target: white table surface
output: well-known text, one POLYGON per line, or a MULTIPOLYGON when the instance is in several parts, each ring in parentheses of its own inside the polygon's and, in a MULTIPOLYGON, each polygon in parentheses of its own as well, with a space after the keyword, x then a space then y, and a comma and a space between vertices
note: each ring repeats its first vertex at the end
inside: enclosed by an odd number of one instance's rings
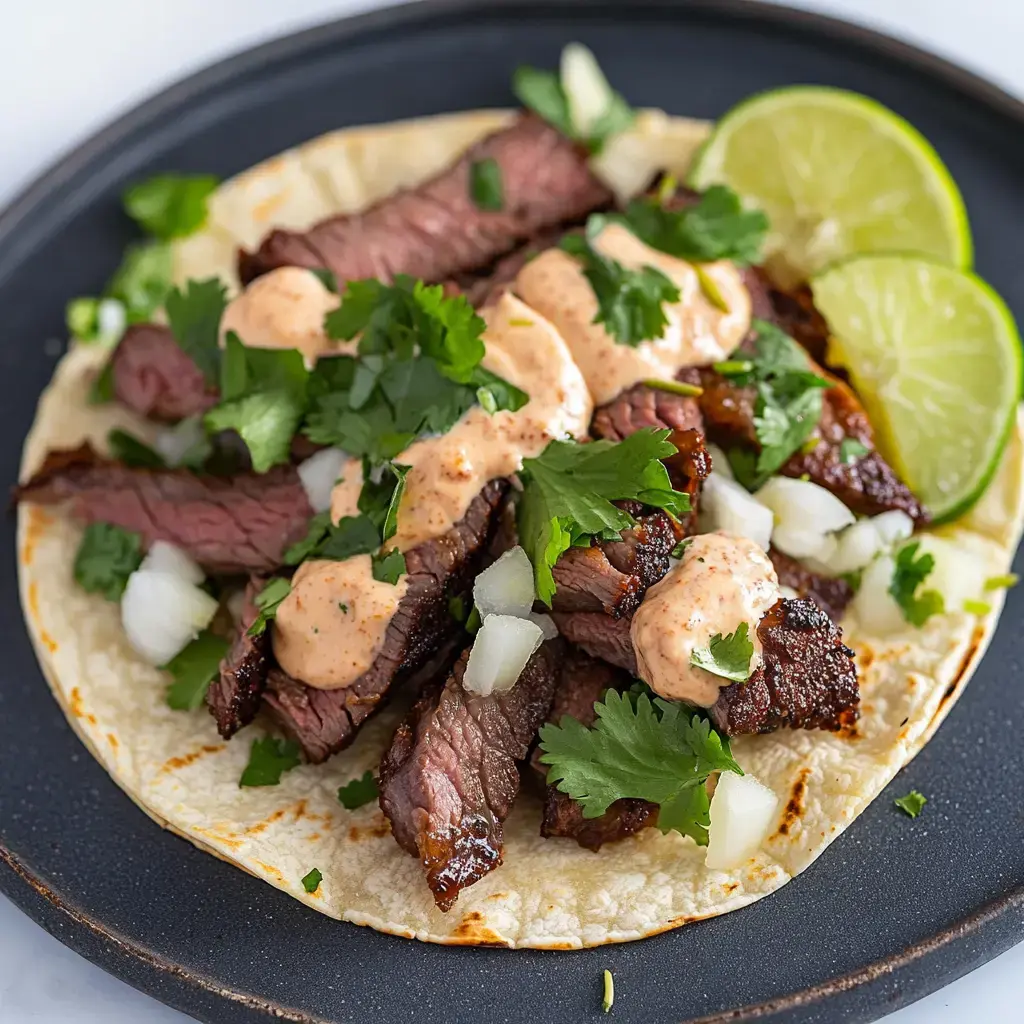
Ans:
MULTIPOLYGON (((170 83, 229 53, 307 25, 378 5, 372 0, 0 0, 0 206, 62 153, 114 117, 170 83)), ((0 1023, 5 1024, 183 1024, 188 1019, 106 974, 60 944, 0 896, 0 1023)), ((1024 64, 1019 57, 1024 34, 1024 0, 847 0, 804 0, 803 6, 869 23, 938 51, 1024 96, 1024 64)), ((894 1024, 950 1024, 966 1020, 1006 1022, 1024 1019, 1020 1004, 1024 989, 1024 943, 960 981, 887 1019, 894 1024)))

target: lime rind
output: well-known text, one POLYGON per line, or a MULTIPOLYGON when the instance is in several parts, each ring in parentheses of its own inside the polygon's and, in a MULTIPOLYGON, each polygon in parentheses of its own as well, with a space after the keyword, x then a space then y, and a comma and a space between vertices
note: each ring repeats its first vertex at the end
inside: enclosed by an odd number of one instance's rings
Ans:
MULTIPOLYGON (((880 449, 928 507, 936 525, 958 519, 975 504, 991 483, 1014 427, 1024 379, 1024 349, 1013 315, 1000 295, 974 272, 954 269, 930 257, 913 254, 885 253, 850 257, 827 269, 810 281, 815 300, 836 336, 829 345, 838 362, 847 367, 879 433, 880 449), (949 412, 927 394, 917 410, 934 414, 928 438, 941 440, 952 424, 959 437, 974 438, 976 445, 965 462, 974 468, 955 489, 944 493, 931 484, 930 470, 947 464, 953 452, 927 444, 928 451, 912 451, 898 441, 900 410, 892 395, 879 395, 878 378, 884 377, 885 343, 890 318, 905 329, 901 336, 925 345, 909 346, 911 360, 921 364, 935 361, 936 351, 928 352, 926 345, 934 338, 941 347, 941 332, 931 334, 926 323, 949 309, 949 302, 960 304, 955 314, 984 318, 985 335, 974 334, 971 358, 965 363, 966 350, 945 361, 948 378, 928 376, 935 389, 958 390, 964 401, 958 422, 955 416, 934 421, 936 412, 949 412), (837 281, 869 287, 873 278, 885 282, 873 305, 884 308, 887 321, 876 321, 877 336, 868 342, 862 332, 858 341, 850 342, 851 304, 836 293, 837 281), (906 286, 914 274, 921 287, 936 288, 940 294, 923 296, 920 302, 901 304, 885 286, 906 286), (986 352, 993 357, 989 367, 971 366, 986 352), (973 386, 983 385, 984 393, 971 396, 967 389, 973 376, 973 386), (956 358, 964 372, 958 374, 956 358)), ((922 378, 904 370, 903 379, 920 382, 922 378)), ((855 300, 869 313, 871 304, 861 296, 855 300)))
POLYGON ((760 206, 782 227, 772 245, 790 255, 793 268, 806 274, 858 253, 918 249, 961 268, 969 268, 973 258, 973 244, 965 205, 956 183, 931 143, 905 119, 873 99, 833 87, 792 86, 756 94, 733 108, 720 120, 697 156, 689 174, 689 184, 699 191, 715 183, 726 183, 760 206), (904 194, 903 206, 885 210, 885 174, 879 169, 877 190, 864 180, 849 193, 844 191, 865 157, 864 147, 846 146, 847 139, 885 137, 896 145, 876 154, 896 159, 894 201, 900 198, 900 188, 912 180, 924 189, 904 194), (738 167, 731 143, 746 127, 754 162, 747 168, 743 150, 738 167), (896 222, 912 205, 917 218, 904 228, 896 222), (842 157, 821 166, 822 153, 842 153, 842 157), (807 142, 807 131, 817 132, 814 146, 807 142), (876 212, 870 210, 873 203, 881 204, 876 212), (845 117, 842 133, 837 126, 845 117))

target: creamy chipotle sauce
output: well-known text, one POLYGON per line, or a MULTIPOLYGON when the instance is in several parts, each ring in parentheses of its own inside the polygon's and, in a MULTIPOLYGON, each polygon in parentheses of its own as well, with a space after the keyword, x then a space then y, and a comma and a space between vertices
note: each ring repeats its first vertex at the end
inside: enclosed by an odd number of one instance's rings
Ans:
MULTIPOLYGON (((593 408, 588 389, 564 342, 552 325, 517 298, 505 294, 496 305, 480 312, 486 322, 484 367, 525 391, 531 398, 520 410, 489 413, 477 406, 468 411, 444 436, 420 439, 393 460, 411 467, 397 518, 397 532, 388 545, 404 551, 444 533, 465 515, 472 501, 490 479, 510 476, 521 468, 523 459, 539 455, 552 439, 585 437, 593 408)), ((292 591, 278 608, 273 633, 275 655, 286 672, 317 688, 347 687, 363 674, 381 649, 389 622, 405 590, 407 578, 402 576, 397 587, 374 580, 369 555, 338 562, 303 563, 293 579, 292 591)), ((352 460, 344 466, 343 479, 332 489, 331 521, 358 514, 357 503, 363 480, 359 460, 352 460)))
POLYGON ((727 358, 748 333, 751 317, 751 300, 737 267, 725 261, 703 264, 703 271, 716 284, 729 312, 720 311, 705 295, 693 265, 647 246, 622 225, 610 224, 596 237, 595 249, 632 270, 648 265, 662 271, 680 289, 680 300, 663 306, 668 322, 662 337, 632 345, 618 343, 595 319, 599 305, 578 261, 560 249, 547 250, 526 264, 516 278, 515 291, 524 301, 551 321, 565 339, 597 405, 610 401, 622 391, 647 378, 672 379, 683 367, 706 364, 727 358))
POLYGON ((680 562, 658 583, 649 589, 632 620, 631 635, 640 678, 662 697, 708 707, 716 702, 720 687, 730 685, 731 681, 691 664, 691 656, 696 648, 706 648, 714 634, 730 635, 745 621, 754 650, 750 665, 752 672, 761 664, 762 648, 755 631, 759 621, 780 597, 778 579, 768 555, 755 543, 746 538, 721 532, 697 536, 686 546, 680 562))
POLYGON ((233 330, 247 347, 298 349, 310 365, 322 355, 333 355, 354 351, 355 344, 329 340, 324 330, 324 316, 339 306, 340 298, 328 289, 315 274, 305 269, 294 267, 283 267, 271 271, 255 280, 241 293, 229 302, 222 317, 220 328, 221 344, 229 332, 233 330))

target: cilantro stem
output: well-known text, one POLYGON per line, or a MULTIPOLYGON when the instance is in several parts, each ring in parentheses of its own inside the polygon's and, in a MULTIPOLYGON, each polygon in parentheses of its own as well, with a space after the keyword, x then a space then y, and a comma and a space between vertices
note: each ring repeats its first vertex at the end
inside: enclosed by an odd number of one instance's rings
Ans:
POLYGON ((701 395, 705 392, 702 387, 683 382, 651 378, 645 379, 640 383, 652 388, 679 395, 691 397, 696 397, 701 395))
POLYGON ((602 1009, 604 1013, 608 1013, 612 1008, 614 1001, 614 982, 612 974, 610 970, 606 969, 603 972, 603 988, 602 1009))
POLYGON ((722 375, 727 376, 737 375, 751 372, 754 364, 750 361, 740 360, 728 360, 714 363, 711 368, 716 372, 722 375))
POLYGON ((704 295, 715 308, 726 314, 730 313, 730 308, 718 284, 704 266, 699 263, 694 263, 693 267, 704 295))

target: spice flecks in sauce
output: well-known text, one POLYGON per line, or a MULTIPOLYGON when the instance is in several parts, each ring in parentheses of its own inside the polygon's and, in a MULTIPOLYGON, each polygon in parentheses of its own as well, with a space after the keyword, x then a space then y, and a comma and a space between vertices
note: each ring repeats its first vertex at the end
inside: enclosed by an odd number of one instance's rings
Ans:
POLYGON ((662 697, 708 707, 716 702, 720 687, 730 685, 730 681, 690 664, 694 649, 707 647, 713 635, 734 633, 742 621, 747 623, 754 651, 750 666, 752 671, 761 664, 761 645, 755 632, 759 621, 780 597, 777 575, 768 556, 758 545, 746 538, 721 532, 696 536, 685 548, 682 559, 665 578, 650 589, 632 619, 631 635, 640 677, 662 697))
POLYGON ((595 238, 595 249, 632 270, 651 265, 666 274, 680 289, 680 301, 665 305, 668 324, 662 337, 632 346, 617 343, 602 325, 593 323, 599 303, 577 260, 559 249, 548 250, 526 264, 516 278, 515 289, 525 302, 548 318, 562 334, 587 383, 596 404, 608 402, 624 390, 647 378, 672 379, 682 367, 706 364, 729 357, 750 330, 751 299, 737 268, 726 260, 701 265, 704 273, 713 281, 729 309, 725 313, 705 296, 693 265, 647 246, 622 225, 610 224, 595 238))
POLYGON ((334 689, 350 685, 370 667, 382 648, 388 625, 408 587, 408 577, 402 576, 396 585, 373 579, 370 555, 358 555, 343 562, 311 561, 302 564, 293 577, 291 591, 277 610, 273 635, 274 653, 281 667, 289 674, 317 688, 334 689))

